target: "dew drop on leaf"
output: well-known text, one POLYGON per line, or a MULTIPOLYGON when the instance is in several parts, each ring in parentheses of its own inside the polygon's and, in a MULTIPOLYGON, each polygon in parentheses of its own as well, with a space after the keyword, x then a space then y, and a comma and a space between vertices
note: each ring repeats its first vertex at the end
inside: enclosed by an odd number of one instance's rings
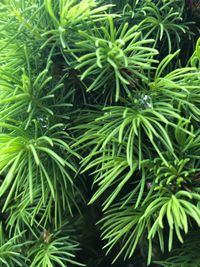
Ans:
POLYGON ((49 120, 48 116, 44 115, 40 115, 40 117, 39 115, 37 119, 40 125, 43 129, 48 129, 49 127, 49 120))

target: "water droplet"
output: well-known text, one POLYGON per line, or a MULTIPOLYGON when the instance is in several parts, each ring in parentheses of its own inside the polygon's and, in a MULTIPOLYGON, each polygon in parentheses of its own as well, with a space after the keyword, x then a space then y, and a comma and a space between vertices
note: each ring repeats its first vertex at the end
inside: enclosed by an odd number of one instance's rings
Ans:
POLYGON ((152 187, 152 183, 150 182, 148 182, 146 183, 147 189, 150 189, 152 187))
POLYGON ((152 108, 152 100, 150 96, 146 95, 145 95, 143 99, 144 104, 149 108, 152 108))
POLYGON ((40 117, 39 115, 37 119, 42 128, 47 129, 48 129, 49 125, 49 117, 45 115, 41 115, 40 117))
POLYGON ((150 96, 141 92, 139 92, 135 94, 134 97, 134 103, 136 104, 137 108, 144 109, 151 109, 153 108, 152 99, 150 96))
POLYGON ((63 125, 62 129, 64 132, 67 128, 67 125, 63 125))

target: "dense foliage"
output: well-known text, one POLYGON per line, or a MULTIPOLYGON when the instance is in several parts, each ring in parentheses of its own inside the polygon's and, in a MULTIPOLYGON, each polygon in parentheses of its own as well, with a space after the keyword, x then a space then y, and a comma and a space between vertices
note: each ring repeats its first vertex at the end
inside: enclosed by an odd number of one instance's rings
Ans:
POLYGON ((200 203, 200 49, 199 29, 200 7, 199 1, 167 0, 2 0, 0 4, 0 209, 0 266, 15 267, 19 266, 44 267, 86 266, 91 267, 128 266, 200 267, 199 249, 200 203))

